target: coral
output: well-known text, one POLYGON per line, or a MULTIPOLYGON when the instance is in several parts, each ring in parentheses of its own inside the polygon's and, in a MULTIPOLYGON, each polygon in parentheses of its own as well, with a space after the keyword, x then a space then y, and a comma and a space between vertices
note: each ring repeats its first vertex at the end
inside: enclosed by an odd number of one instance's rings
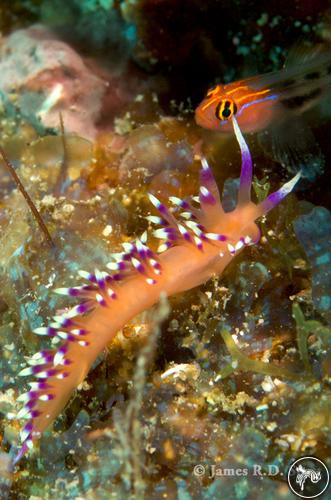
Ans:
POLYGON ((7 499, 10 492, 12 481, 11 472, 11 468, 9 456, 3 453, 0 453, 0 489, 1 487, 0 494, 0 498, 3 499, 7 499))
POLYGON ((103 97, 106 91, 106 82, 92 73, 78 54, 65 43, 56 39, 56 35, 41 25, 37 25, 24 30, 19 30, 10 35, 2 42, 0 58, 0 89, 14 101, 24 115, 35 115, 45 127, 59 127, 59 113, 62 112, 67 131, 83 135, 85 137, 92 137, 96 134, 95 123, 100 115, 103 97))
POLYGON ((312 297, 313 303, 317 310, 331 323, 331 269, 330 265, 331 259, 331 253, 330 249, 331 241, 331 213, 325 207, 316 207, 309 213, 298 217, 294 222, 294 226, 296 234, 309 260, 312 270, 312 297))
POLYGON ((119 12, 117 4, 114 0, 88 0, 90 1, 73 0, 69 3, 64 0, 45 0, 42 4, 40 13, 42 21, 48 25, 66 30, 71 29, 71 36, 73 35, 95 49, 99 49, 111 50, 114 58, 116 52, 116 61, 120 66, 122 58, 126 59, 126 57, 135 43, 136 39, 134 26, 125 22, 119 12))
POLYGON ((126 120, 130 127, 124 131, 115 122, 115 130, 99 134, 94 144, 93 161, 82 173, 90 189, 97 189, 104 184, 115 187, 119 183, 123 186, 136 188, 149 185, 152 189, 159 190, 166 188, 168 193, 179 194, 184 197, 190 192, 186 189, 185 178, 194 163, 194 157, 198 136, 194 128, 180 119, 168 117, 161 117, 152 125, 141 125, 136 122, 131 126, 133 118, 126 120))
MULTIPOLYGON (((142 177, 144 181, 149 178, 154 177, 158 174, 162 173, 160 184, 166 182, 166 176, 177 171, 184 173, 193 162, 194 152, 193 146, 194 142, 194 134, 190 134, 189 129, 181 130, 181 123, 174 119, 164 118, 156 125, 147 125, 138 127, 127 136, 125 155, 121 158, 118 171, 122 182, 129 179, 134 176, 136 184, 137 178, 142 177)), ((153 185, 156 187, 156 180, 153 185)))

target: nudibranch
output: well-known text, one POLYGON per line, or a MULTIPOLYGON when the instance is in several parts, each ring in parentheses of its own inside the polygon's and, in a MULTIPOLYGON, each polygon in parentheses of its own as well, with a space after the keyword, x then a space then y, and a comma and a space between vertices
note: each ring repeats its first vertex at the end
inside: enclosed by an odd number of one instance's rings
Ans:
POLYGON ((168 201, 174 206, 171 210, 150 193, 149 199, 159 214, 147 216, 148 221, 161 227, 153 231, 153 237, 163 240, 156 253, 148 247, 146 233, 131 243, 123 243, 123 252, 111 255, 112 261, 107 264, 107 270, 80 271, 78 275, 86 281, 84 285, 57 289, 57 293, 76 298, 79 303, 61 315, 55 315, 50 325, 36 329, 34 333, 58 339, 57 348, 39 351, 28 362, 29 366, 20 371, 19 376, 34 376, 34 381, 30 382, 30 390, 17 399, 25 404, 16 417, 27 420, 21 432, 22 445, 14 460, 15 465, 61 412, 75 389, 84 379, 97 356, 114 338, 119 330, 135 316, 158 302, 161 294, 169 296, 201 285, 215 275, 220 275, 233 258, 248 245, 258 243, 260 233, 255 221, 277 205, 293 188, 299 177, 300 173, 257 205, 251 201, 252 170, 253 166, 250 152, 235 118, 232 118, 233 128, 241 150, 242 162, 237 204, 233 211, 225 212, 222 206, 218 188, 206 158, 201 159, 199 196, 184 200, 171 196, 168 201))

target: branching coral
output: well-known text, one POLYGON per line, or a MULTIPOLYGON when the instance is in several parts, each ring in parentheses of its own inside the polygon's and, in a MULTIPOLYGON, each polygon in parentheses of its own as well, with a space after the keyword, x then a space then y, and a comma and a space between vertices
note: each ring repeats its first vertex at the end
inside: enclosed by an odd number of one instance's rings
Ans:
POLYGON ((146 486, 143 481, 143 466, 142 445, 143 429, 140 414, 143 403, 144 389, 146 381, 146 369, 154 355, 156 345, 156 341, 160 332, 160 324, 167 316, 169 312, 169 307, 165 297, 161 297, 160 305, 155 311, 152 317, 152 331, 146 344, 139 354, 134 374, 132 396, 124 414, 119 410, 114 410, 114 420, 116 435, 118 443, 117 450, 120 450, 120 457, 125 465, 125 472, 122 477, 126 480, 128 489, 133 489, 136 497, 140 498, 143 494, 146 486))

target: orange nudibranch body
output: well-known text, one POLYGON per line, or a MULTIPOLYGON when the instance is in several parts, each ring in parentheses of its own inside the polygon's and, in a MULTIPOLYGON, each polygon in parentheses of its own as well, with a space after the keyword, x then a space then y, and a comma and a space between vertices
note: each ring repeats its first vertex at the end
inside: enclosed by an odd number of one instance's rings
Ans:
POLYGON ((19 376, 33 376, 29 391, 17 399, 25 404, 16 417, 27 420, 21 432, 22 445, 14 460, 15 465, 63 409, 76 387, 82 382, 99 353, 111 342, 116 334, 130 319, 158 302, 160 295, 164 293, 168 296, 185 291, 204 283, 213 276, 220 275, 233 258, 247 246, 259 241, 259 229, 254 220, 265 214, 282 200, 293 188, 298 179, 298 175, 257 205, 251 200, 252 160, 247 145, 241 133, 235 118, 232 122, 242 155, 242 167, 236 208, 230 212, 224 211, 216 182, 206 159, 201 159, 199 198, 184 200, 170 196, 169 201, 175 208, 171 210, 153 195, 149 195, 151 203, 158 210, 159 216, 151 215, 146 218, 161 227, 153 231, 153 237, 163 240, 156 254, 146 243, 147 233, 131 243, 123 243, 124 252, 112 255, 112 261, 107 264, 108 271, 78 272, 85 282, 82 286, 58 289, 57 293, 78 299, 79 304, 60 315, 54 316, 50 326, 36 328, 35 333, 59 341, 55 348, 40 351, 29 359, 29 365, 20 372, 19 376))

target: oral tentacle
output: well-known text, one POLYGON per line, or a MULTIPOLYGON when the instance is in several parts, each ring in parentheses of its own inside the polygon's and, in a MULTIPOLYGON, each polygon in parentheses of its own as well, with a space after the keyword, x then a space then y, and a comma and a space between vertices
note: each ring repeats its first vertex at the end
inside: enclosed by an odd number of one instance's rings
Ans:
POLYGON ((301 172, 298 172, 291 180, 284 184, 281 188, 274 192, 268 195, 267 198, 257 205, 256 210, 256 214, 257 212, 256 218, 266 214, 280 203, 293 189, 299 180, 301 176, 301 172))
POLYGON ((251 201, 251 189, 252 185, 253 165, 252 158, 247 144, 244 138, 237 122, 236 118, 233 115, 232 120, 235 135, 240 147, 242 159, 242 163, 238 195, 238 206, 241 206, 251 201))

